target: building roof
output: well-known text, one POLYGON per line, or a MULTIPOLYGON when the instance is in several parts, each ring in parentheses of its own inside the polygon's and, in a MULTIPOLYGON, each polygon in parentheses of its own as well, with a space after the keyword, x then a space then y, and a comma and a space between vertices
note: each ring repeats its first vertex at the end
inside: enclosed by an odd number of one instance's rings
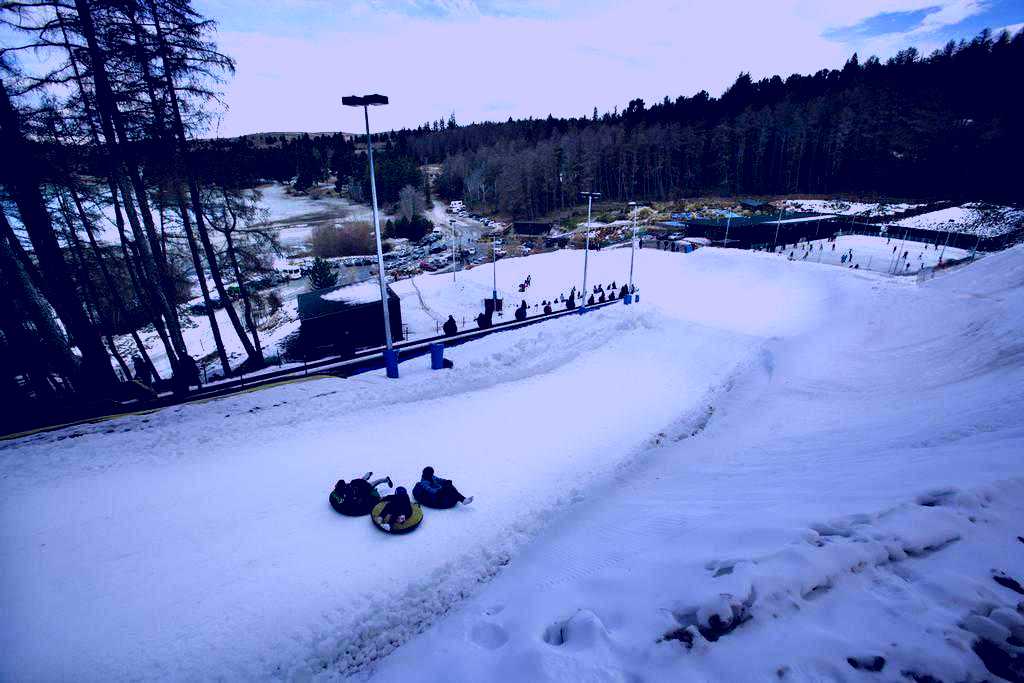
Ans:
MULTIPOLYGON (((380 303, 379 285, 376 280, 370 280, 355 284, 340 285, 333 287, 301 294, 297 297, 298 311, 301 320, 334 314, 368 305, 380 303)), ((388 300, 399 298, 388 285, 388 300)))

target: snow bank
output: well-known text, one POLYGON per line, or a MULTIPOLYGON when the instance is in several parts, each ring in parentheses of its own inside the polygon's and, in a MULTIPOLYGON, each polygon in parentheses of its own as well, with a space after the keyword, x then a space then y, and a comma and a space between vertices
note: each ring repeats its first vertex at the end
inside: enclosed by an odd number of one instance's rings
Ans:
POLYGON ((905 203, 859 202, 852 202, 839 199, 797 199, 784 200, 783 205, 788 209, 799 211, 805 211, 843 215, 872 216, 888 216, 897 214, 922 205, 905 203))
POLYGON ((890 225, 944 232, 949 231, 991 237, 1002 235, 1024 227, 1024 210, 1003 206, 989 206, 971 202, 962 206, 948 208, 898 220, 890 225))

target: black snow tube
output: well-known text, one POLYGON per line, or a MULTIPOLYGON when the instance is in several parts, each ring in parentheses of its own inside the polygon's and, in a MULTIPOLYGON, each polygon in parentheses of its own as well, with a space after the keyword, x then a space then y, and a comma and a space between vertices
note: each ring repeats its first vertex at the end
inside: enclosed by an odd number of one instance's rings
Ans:
POLYGON ((364 516, 370 513, 374 506, 378 503, 380 499, 371 497, 361 501, 344 501, 339 503, 337 498, 332 491, 329 497, 329 502, 335 511, 343 515, 355 517, 364 516))
POLYGON ((427 507, 435 509, 449 509, 454 507, 459 503, 453 496, 436 496, 429 493, 423 488, 421 483, 417 483, 413 489, 413 496, 417 502, 427 507))
POLYGON ((371 514, 371 520, 374 526, 384 533, 395 535, 405 534, 413 531, 419 526, 423 519, 423 512, 422 507, 418 504, 412 504, 412 515, 402 524, 390 524, 390 530, 383 528, 378 520, 379 514, 387 502, 382 501, 373 507, 371 514))

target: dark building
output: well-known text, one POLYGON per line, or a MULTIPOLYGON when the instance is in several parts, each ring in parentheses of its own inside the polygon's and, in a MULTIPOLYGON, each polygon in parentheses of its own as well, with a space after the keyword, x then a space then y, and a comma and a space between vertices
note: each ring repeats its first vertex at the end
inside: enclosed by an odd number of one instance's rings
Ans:
MULTIPOLYGON (((375 281, 369 281, 354 285, 339 286, 298 295, 298 312, 301 323, 299 335, 300 346, 306 358, 332 354, 351 355, 363 347, 384 346, 383 313, 380 301, 379 284, 375 281)), ((401 341, 403 329, 399 297, 388 287, 388 301, 391 332, 394 341, 401 341)))
POLYGON ((513 227, 514 232, 519 235, 545 235, 550 232, 553 225, 549 222, 515 221, 513 227))
POLYGON ((768 202, 762 200, 745 198, 739 200, 739 204, 746 209, 753 211, 770 211, 774 210, 774 206, 768 202))

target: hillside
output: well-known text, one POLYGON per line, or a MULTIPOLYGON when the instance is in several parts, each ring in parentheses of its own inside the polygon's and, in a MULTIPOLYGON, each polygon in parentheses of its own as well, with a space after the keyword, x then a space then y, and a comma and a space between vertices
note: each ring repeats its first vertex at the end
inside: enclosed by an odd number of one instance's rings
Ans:
MULTIPOLYGON (((991 576, 1024 576, 1019 543, 1024 368, 1018 346, 1024 252, 1017 247, 923 283, 755 253, 708 248, 689 254, 639 251, 641 303, 543 323, 449 350, 455 369, 430 373, 423 358, 404 364, 400 383, 373 374, 349 380, 325 378, 9 442, 0 449, 0 514, 8 523, 0 560, 6 579, 0 607, 19 628, 3 630, 0 678, 39 680, 87 670, 92 678, 325 677, 375 671, 379 680, 485 680, 515 670, 525 680, 709 677, 766 678, 780 669, 803 681, 854 671, 844 658, 884 657, 887 669, 978 680, 987 674, 971 643, 997 632, 1019 597, 991 576), (325 501, 334 481, 371 469, 409 487, 427 463, 477 497, 472 507, 430 513, 417 533, 401 539, 383 536, 365 520, 337 516, 325 501), (739 627, 715 643, 700 632, 714 613, 739 627)), ((566 250, 507 262, 537 274, 575 272, 580 254, 566 250)), ((630 252, 615 249, 591 255, 594 279, 623 279, 630 252)), ((463 276, 484 283, 484 269, 463 276)))

